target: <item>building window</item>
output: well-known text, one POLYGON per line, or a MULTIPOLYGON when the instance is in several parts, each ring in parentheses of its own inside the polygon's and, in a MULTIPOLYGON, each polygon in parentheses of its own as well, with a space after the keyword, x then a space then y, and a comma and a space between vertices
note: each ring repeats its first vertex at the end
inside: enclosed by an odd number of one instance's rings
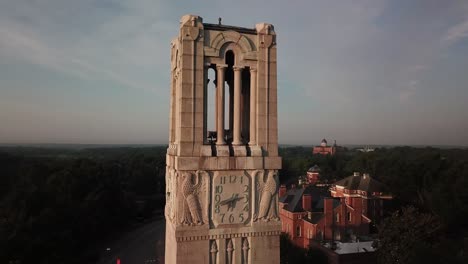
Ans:
POLYGON ((296 229, 296 236, 299 237, 301 236, 301 230, 300 226, 297 226, 296 229))
POLYGON ((351 212, 348 212, 347 215, 347 221, 350 222, 352 221, 351 216, 351 212))
POLYGON ((340 215, 341 214, 337 213, 335 215, 335 222, 338 223, 340 222, 340 215))

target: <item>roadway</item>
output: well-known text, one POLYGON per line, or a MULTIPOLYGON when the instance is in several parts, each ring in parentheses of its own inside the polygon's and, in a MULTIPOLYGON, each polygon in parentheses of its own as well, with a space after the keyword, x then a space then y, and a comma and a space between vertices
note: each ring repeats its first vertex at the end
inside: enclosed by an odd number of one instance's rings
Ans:
POLYGON ((165 233, 165 220, 163 216, 162 219, 158 219, 137 228, 124 234, 119 238, 111 242, 102 249, 101 260, 96 264, 116 264, 118 259, 120 259, 120 264, 151 264, 164 263, 165 233))

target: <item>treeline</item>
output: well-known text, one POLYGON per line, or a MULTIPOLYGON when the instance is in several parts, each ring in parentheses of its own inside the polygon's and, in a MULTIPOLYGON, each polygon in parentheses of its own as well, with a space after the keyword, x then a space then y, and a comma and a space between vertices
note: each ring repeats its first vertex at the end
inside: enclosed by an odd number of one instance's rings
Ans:
POLYGON ((166 146, 153 148, 114 148, 77 150, 69 149, 7 148, 0 149, 0 263, 45 263, 92 263, 98 259, 97 245, 104 241, 106 237, 114 233, 120 233, 136 222, 151 217, 153 210, 163 210, 165 199, 164 195, 165 183, 165 158, 166 146))

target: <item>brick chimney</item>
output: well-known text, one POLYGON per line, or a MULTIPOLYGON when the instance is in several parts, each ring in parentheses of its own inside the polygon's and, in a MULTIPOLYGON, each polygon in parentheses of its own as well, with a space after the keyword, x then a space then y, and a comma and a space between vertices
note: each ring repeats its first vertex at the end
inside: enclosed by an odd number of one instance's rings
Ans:
POLYGON ((279 196, 280 198, 286 195, 287 191, 286 185, 282 184, 279 189, 279 196))
POLYGON ((312 196, 309 194, 303 194, 302 199, 302 206, 304 211, 311 211, 312 201, 312 196))

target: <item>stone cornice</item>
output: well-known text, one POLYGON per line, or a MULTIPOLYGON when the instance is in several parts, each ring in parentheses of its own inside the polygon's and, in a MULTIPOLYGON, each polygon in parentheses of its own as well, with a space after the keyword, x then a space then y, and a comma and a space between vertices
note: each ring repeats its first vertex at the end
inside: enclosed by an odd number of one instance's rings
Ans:
POLYGON ((211 234, 207 235, 189 236, 184 236, 176 237, 176 242, 187 241, 207 240, 220 239, 234 238, 243 237, 249 237, 270 236, 279 236, 282 232, 278 230, 276 231, 269 231, 251 232, 247 232, 228 234, 211 234))
POLYGON ((242 71, 244 68, 244 66, 242 66, 234 65, 233 68, 234 71, 242 71))

